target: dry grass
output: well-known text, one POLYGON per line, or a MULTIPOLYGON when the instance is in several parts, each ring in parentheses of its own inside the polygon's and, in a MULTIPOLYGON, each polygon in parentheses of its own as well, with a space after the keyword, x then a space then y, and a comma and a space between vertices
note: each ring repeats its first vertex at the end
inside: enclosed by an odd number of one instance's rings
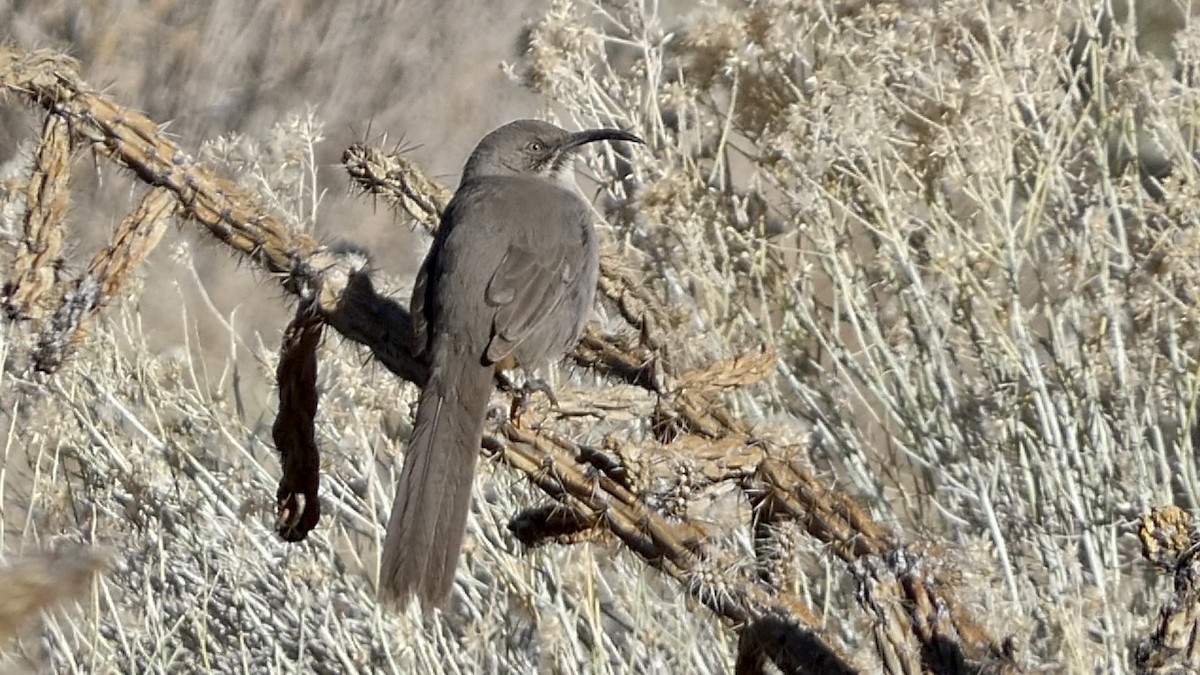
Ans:
MULTIPOLYGON (((593 162, 608 241, 599 317, 557 381, 560 409, 534 405, 519 424, 493 423, 452 610, 433 617, 381 613, 372 598, 375 558, 409 424, 407 407, 424 369, 408 352, 404 309, 371 283, 380 276, 355 248, 323 246, 299 230, 320 211, 318 180, 302 179, 296 195, 237 184, 190 157, 151 121, 87 87, 60 56, 0 50, 0 87, 52 112, 18 189, 4 192, 23 216, 9 274, 6 322, 0 399, 8 425, 0 482, 6 550, 37 549, 65 536, 115 552, 86 609, 47 617, 37 646, 24 639, 13 657, 61 671, 169 670, 476 672, 759 672, 771 661, 791 672, 1163 672, 1192 667, 1194 530, 1181 509, 1197 509, 1195 454, 1197 195, 1192 142, 1199 98, 1119 22, 1096 48, 1086 100, 1070 87, 1069 26, 1091 8, 1071 3, 767 3, 714 8, 669 28, 642 5, 559 3, 532 29, 521 75, 553 101, 566 126, 626 126, 646 136, 650 151, 593 162), (167 195, 181 221, 195 224, 301 299, 282 358, 229 336, 230 351, 252 349, 260 371, 278 373, 282 401, 275 436, 283 466, 240 406, 240 371, 211 364, 193 344, 169 359, 146 350, 134 270, 157 239, 167 195), (60 118, 72 140, 154 187, 77 281, 56 273, 67 174, 60 118), (366 347, 384 369, 362 366, 365 350, 319 337, 319 323, 366 347), (1177 574, 1174 597, 1139 558, 1144 554, 1177 574), (72 358, 39 359, 47 344, 78 346, 72 358), (303 545, 286 545, 270 530, 275 525, 308 537, 303 545), (113 297, 84 339, 78 327, 113 297), (72 304, 82 287, 99 289, 87 304, 72 304), (320 479, 320 521, 309 510, 320 479)), ((428 226, 447 193, 412 162, 360 145, 345 154, 352 180, 428 226)), ((1179 73, 1193 73, 1197 54, 1186 32, 1171 55, 1179 73)), ((307 117, 280 127, 312 148, 322 135, 307 117)))

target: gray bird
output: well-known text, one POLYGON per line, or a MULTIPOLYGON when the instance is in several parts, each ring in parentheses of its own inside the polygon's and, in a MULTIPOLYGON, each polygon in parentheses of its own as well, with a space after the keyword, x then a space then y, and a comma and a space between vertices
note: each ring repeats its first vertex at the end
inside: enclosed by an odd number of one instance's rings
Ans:
POLYGON ((593 303, 598 274, 599 249, 588 205, 576 192, 573 155, 582 145, 601 140, 642 142, 636 135, 609 128, 570 133, 544 121, 518 120, 492 131, 479 142, 465 165, 460 185, 445 211, 434 242, 418 273, 411 304, 417 351, 427 357, 431 372, 420 396, 413 435, 407 451, 387 530, 380 570, 380 596, 402 608, 415 593, 426 610, 443 604, 451 591, 464 533, 486 409, 496 371, 519 365, 528 369, 563 356, 579 339, 593 303))

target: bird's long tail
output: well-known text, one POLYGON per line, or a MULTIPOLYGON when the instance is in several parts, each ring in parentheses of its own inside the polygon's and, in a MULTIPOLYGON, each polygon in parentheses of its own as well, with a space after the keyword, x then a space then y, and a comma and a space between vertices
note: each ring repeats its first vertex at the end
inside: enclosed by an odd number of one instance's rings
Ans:
POLYGON ((464 534, 487 404, 492 387, 492 370, 479 363, 478 357, 435 350, 430 376, 420 396, 413 435, 406 454, 387 530, 380 567, 379 595, 384 600, 402 608, 414 594, 426 610, 443 604, 450 594, 464 534))

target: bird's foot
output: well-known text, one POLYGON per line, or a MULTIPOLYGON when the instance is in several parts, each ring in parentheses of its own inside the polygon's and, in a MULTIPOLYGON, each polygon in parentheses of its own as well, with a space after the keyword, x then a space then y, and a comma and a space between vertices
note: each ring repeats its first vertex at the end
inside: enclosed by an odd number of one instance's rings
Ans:
POLYGON ((551 387, 542 379, 536 378, 527 380, 524 384, 511 390, 514 395, 510 404, 509 417, 510 422, 519 427, 521 426, 521 417, 530 404, 533 394, 540 393, 545 395, 553 408, 558 408, 559 403, 551 387))

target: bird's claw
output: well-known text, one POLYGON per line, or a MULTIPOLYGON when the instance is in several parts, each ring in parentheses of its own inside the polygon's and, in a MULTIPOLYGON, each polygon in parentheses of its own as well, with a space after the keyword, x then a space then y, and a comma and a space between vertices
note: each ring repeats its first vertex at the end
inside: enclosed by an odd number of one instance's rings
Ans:
POLYGON ((559 408, 559 403, 551 387, 541 378, 528 379, 521 387, 511 390, 516 394, 512 399, 510 406, 509 417, 510 421, 520 427, 520 417, 528 406, 533 394, 540 393, 545 395, 553 408, 559 408))

